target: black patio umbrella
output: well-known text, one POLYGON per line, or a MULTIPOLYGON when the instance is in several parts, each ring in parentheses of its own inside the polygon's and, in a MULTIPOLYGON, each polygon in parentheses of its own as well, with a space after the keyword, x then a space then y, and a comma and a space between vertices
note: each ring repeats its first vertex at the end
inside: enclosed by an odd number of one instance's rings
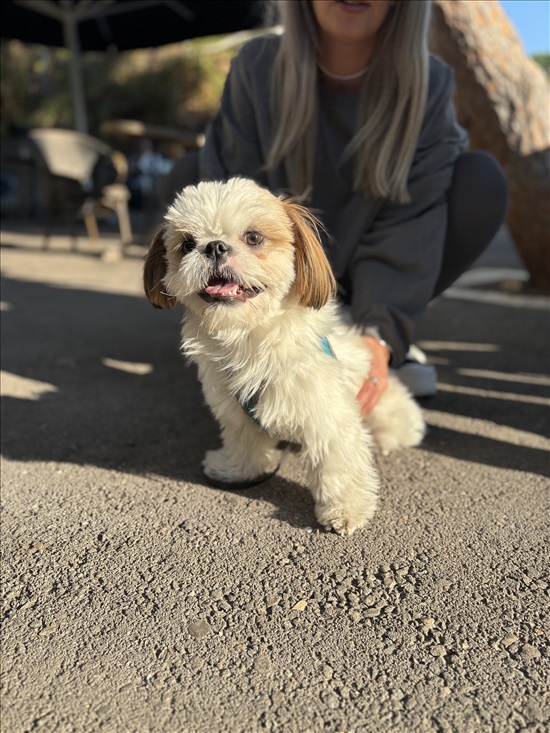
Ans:
POLYGON ((0 4, 0 33, 3 38, 16 39, 27 42, 67 48, 71 51, 71 79, 76 129, 87 133, 87 121, 80 56, 83 51, 100 51, 115 47, 119 50, 126 50, 158 46, 203 36, 217 35, 255 28, 263 24, 264 0, 3 0, 0 4))

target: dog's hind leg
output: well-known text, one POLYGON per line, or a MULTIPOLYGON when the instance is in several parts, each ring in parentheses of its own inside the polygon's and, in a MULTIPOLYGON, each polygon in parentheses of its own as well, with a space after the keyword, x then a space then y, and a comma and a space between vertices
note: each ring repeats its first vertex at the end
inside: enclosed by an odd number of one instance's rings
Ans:
POLYGON ((421 409, 404 385, 394 376, 390 375, 387 388, 374 410, 363 418, 365 424, 383 453, 387 453, 395 449, 418 446, 424 437, 426 428, 421 409))

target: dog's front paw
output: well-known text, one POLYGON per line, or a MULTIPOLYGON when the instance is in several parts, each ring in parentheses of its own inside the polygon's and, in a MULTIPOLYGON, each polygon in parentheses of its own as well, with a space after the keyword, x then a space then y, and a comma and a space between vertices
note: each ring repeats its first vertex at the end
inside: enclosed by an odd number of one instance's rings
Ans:
POLYGON ((278 451, 268 451, 260 461, 242 461, 230 455, 223 449, 208 451, 203 461, 203 467, 206 477, 214 482, 230 484, 235 484, 260 479, 275 472, 278 466, 278 451))
POLYGON ((365 502, 361 508, 355 507, 351 508, 340 504, 316 504, 315 509, 315 514, 318 521, 325 529, 332 530, 341 535, 348 536, 352 534, 358 529, 364 526, 367 522, 374 514, 376 507, 376 496, 370 500, 365 502))

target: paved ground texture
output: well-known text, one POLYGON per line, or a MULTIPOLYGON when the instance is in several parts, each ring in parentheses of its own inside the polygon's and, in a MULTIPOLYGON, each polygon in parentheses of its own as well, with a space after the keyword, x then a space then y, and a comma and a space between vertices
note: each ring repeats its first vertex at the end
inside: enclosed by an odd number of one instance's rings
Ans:
POLYGON ((66 238, 56 238, 49 252, 40 251, 40 237, 3 226, 2 577, 4 594, 2 731, 114 731, 178 733, 256 732, 495 733, 548 730, 548 527, 549 521, 548 300, 520 285, 524 274, 503 235, 470 276, 430 308, 420 327, 419 342, 439 371, 439 395, 424 404, 430 429, 422 448, 377 459, 383 480, 380 508, 369 528, 347 539, 319 531, 297 457, 291 456, 278 477, 249 492, 228 493, 205 486, 199 465, 204 451, 218 444, 217 428, 202 401, 194 370, 185 366, 178 351, 179 313, 152 310, 140 293, 141 247, 121 261, 105 262, 83 239, 73 254, 66 238))

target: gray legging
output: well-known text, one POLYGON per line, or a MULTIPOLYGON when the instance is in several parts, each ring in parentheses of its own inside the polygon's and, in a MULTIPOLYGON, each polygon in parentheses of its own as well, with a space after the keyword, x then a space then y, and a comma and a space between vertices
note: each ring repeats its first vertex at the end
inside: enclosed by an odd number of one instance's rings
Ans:
MULTIPOLYGON (((499 229, 505 218, 507 206, 507 183, 501 168, 495 159, 485 152, 471 151, 461 154, 457 160, 451 186, 448 193, 448 223, 441 271, 432 296, 437 296, 449 287, 483 252, 499 229)), ((187 185, 194 184, 199 180, 198 161, 198 152, 189 152, 177 163, 167 178, 163 194, 163 199, 167 206, 172 200, 176 192, 187 185)))
POLYGON ((451 186, 448 193, 448 222, 441 271, 434 289, 433 298, 446 290, 483 252, 500 228, 505 218, 507 209, 507 182, 501 167, 495 159, 487 153, 475 151, 463 153, 457 160, 451 186))

